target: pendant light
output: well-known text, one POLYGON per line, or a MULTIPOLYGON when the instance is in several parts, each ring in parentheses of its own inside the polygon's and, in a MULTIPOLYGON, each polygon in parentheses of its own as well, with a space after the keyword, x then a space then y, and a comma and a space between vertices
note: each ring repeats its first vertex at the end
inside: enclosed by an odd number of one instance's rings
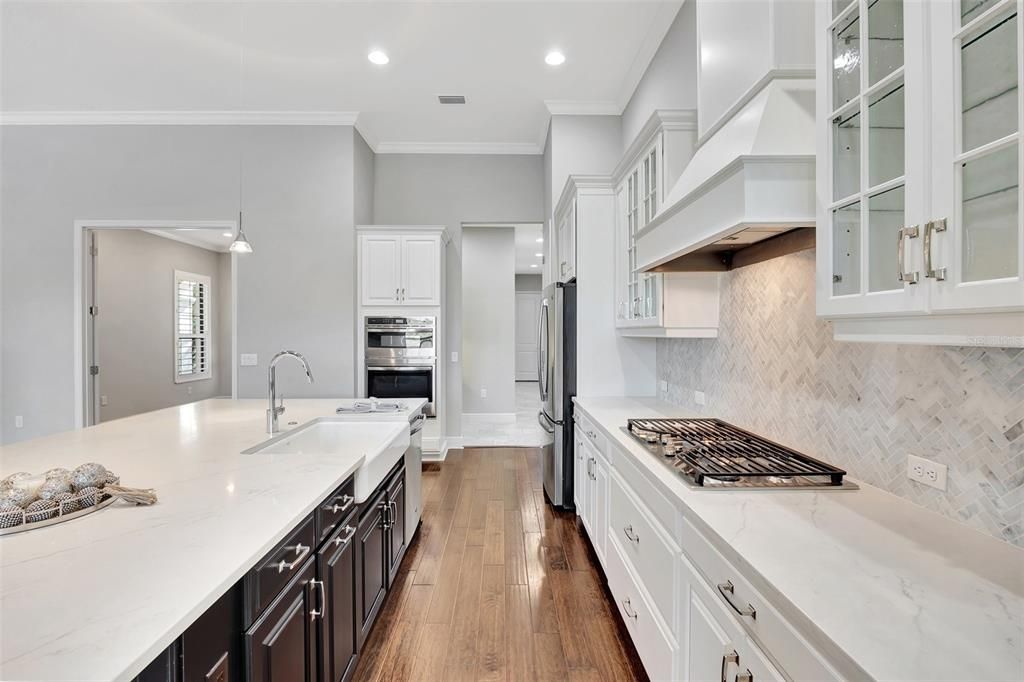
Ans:
MULTIPOLYGON (((229 247, 229 252, 240 254, 251 254, 254 250, 247 238, 242 227, 242 181, 243 169, 242 144, 240 140, 239 151, 239 209, 238 230, 234 240, 229 247)), ((244 47, 243 43, 244 25, 244 8, 240 8, 239 60, 240 66, 239 102, 240 108, 245 105, 242 93, 244 86, 244 47)))

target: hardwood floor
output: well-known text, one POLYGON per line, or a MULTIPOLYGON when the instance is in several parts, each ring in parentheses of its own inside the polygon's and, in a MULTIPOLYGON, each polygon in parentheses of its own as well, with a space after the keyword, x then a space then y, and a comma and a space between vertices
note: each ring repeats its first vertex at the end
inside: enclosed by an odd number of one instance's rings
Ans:
POLYGON ((423 472, 423 522, 416 540, 410 546, 393 589, 365 645, 354 680, 600 680, 611 681, 647 679, 618 614, 611 603, 592 552, 573 514, 554 512, 543 498, 538 449, 484 448, 451 451, 441 467, 423 472))

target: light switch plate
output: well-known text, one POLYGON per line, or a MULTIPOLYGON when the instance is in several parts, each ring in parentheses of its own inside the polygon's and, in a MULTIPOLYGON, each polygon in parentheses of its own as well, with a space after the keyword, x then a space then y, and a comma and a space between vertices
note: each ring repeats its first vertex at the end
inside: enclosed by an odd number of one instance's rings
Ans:
POLYGON ((697 405, 706 405, 706 394, 702 391, 694 391, 694 400, 697 405))
POLYGON ((451 354, 451 362, 456 364, 459 360, 459 353, 456 351, 452 351, 451 354))
POLYGON ((908 455, 907 475, 910 479, 943 491, 947 490, 947 477, 948 469, 946 465, 913 455, 908 455))
POLYGON ((100 407, 104 407, 108 406, 108 397, 105 395, 101 395, 100 400, 100 407))
POLYGON ((240 357, 240 366, 258 366, 258 355, 254 353, 251 354, 247 353, 243 353, 240 357))

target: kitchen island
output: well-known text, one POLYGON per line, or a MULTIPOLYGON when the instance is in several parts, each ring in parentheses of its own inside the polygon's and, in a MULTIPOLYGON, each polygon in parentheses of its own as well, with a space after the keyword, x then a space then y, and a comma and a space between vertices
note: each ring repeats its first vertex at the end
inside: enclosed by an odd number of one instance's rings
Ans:
MULTIPOLYGON (((53 467, 74 467, 84 462, 99 462, 120 476, 123 485, 156 489, 160 502, 150 507, 135 507, 120 502, 82 518, 0 538, 0 680, 117 680, 132 679, 339 486, 368 460, 409 443, 409 416, 420 409, 419 401, 407 401, 409 410, 391 415, 349 415, 354 427, 343 454, 241 454, 266 440, 266 401, 213 399, 114 421, 0 448, 0 477, 19 471, 39 473, 53 467)), ((321 417, 333 417, 340 400, 290 400, 281 421, 282 431, 321 417)))

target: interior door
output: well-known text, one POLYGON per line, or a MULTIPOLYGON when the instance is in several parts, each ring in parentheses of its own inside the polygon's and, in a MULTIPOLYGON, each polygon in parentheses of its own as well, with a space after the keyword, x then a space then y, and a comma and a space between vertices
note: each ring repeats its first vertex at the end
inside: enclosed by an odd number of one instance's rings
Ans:
POLYGON ((397 236, 383 235, 366 235, 361 237, 361 276, 362 304, 368 306, 391 306, 400 304, 401 284, 400 266, 401 238, 397 236))
POLYGON ((538 330, 540 310, 541 292, 517 292, 516 297, 516 314, 515 318, 516 348, 516 355, 515 372, 517 381, 537 381, 538 349, 538 330))
POLYGON ((440 305, 440 238, 436 236, 406 236, 401 238, 402 253, 401 264, 402 275, 401 280, 401 302, 406 305, 426 305, 435 306, 440 305))

